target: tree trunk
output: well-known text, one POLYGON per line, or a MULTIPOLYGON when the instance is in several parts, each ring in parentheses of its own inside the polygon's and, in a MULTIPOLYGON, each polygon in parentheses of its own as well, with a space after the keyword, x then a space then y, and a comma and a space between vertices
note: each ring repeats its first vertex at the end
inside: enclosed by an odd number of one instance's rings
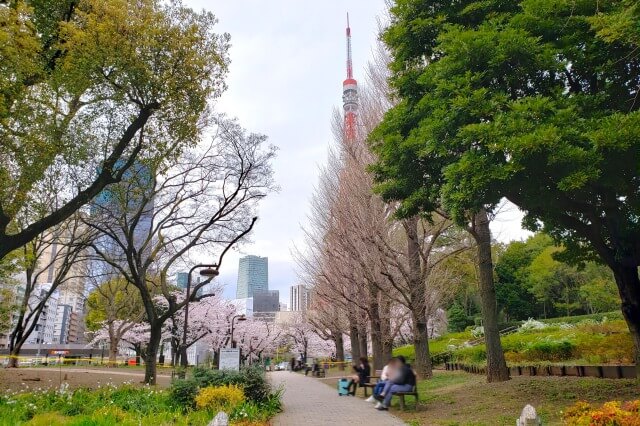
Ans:
POLYGON ((636 373, 636 377, 640 379, 640 280, 638 276, 638 268, 635 266, 628 267, 620 265, 614 265, 612 268, 621 299, 621 309, 634 342, 636 373))
POLYGON ((344 341, 343 336, 341 332, 339 332, 335 334, 335 340, 334 340, 336 348, 336 354, 335 352, 336 359, 339 363, 344 361, 344 341))
POLYGON ((151 385, 156 385, 156 372, 157 354, 162 335, 162 324, 151 323, 150 337, 145 358, 145 375, 144 382, 151 385))
POLYGON ((498 313, 495 288, 493 276, 493 270, 491 246, 491 236, 487 212, 483 209, 473 216, 474 225, 472 234, 477 244, 480 292, 482 309, 487 358, 487 382, 499 382, 509 380, 509 373, 502 348, 498 326, 498 313))
MULTIPOLYGON (((368 357, 368 334, 366 330, 367 329, 360 328, 358 332, 358 338, 359 336, 358 343, 359 347, 360 357, 368 357)), ((353 361, 356 361, 355 357, 353 361)))
POLYGON ((385 365, 389 361, 392 356, 393 342, 393 337, 391 331, 391 321, 390 302, 384 297, 380 305, 380 318, 382 341, 382 361, 385 365))
POLYGON ((384 361, 382 351, 382 342, 383 338, 381 329, 380 310, 377 287, 369 284, 369 305, 370 313, 369 317, 370 321, 372 354, 373 360, 373 369, 378 370, 382 369, 384 365, 384 361))
POLYGON ((181 346, 180 351, 180 363, 181 367, 187 368, 188 366, 188 356, 187 352, 188 348, 185 346, 181 346))
POLYGON ((219 363, 219 358, 220 350, 216 350, 214 351, 213 364, 214 366, 218 367, 219 363))
POLYGON ((423 310, 422 312, 412 312, 413 332, 413 343, 415 350, 415 359, 414 368, 417 375, 421 378, 429 378, 433 376, 428 339, 428 331, 426 314, 423 310))
POLYGON ((19 365, 19 355, 20 349, 19 347, 15 347, 10 350, 9 357, 8 367, 11 368, 17 368, 19 365))
POLYGON ((413 325, 413 341, 415 352, 415 363, 414 367, 418 376, 422 378, 427 378, 432 376, 432 367, 428 342, 428 323, 426 313, 426 288, 422 276, 421 245, 418 233, 418 217, 415 216, 404 220, 404 228, 407 235, 407 253, 409 269, 409 285, 412 321, 413 325))
POLYGON ((116 367, 117 365, 117 354, 118 352, 117 345, 110 344, 109 348, 108 359, 108 367, 116 367))
POLYGON ((349 318, 349 332, 351 344, 351 354, 353 361, 357 360, 361 356, 359 344, 359 332, 358 327, 356 322, 353 318, 349 318))

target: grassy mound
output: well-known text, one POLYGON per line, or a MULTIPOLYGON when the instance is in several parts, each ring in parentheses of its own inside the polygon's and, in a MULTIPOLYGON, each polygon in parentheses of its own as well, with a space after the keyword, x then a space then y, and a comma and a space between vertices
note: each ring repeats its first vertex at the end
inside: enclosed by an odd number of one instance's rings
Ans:
MULTIPOLYGON (((613 319, 601 314, 595 319, 591 316, 555 319, 542 322, 536 321, 529 321, 523 324, 518 332, 503 337, 502 342, 507 362, 511 365, 540 365, 557 363, 570 364, 604 365, 609 364, 628 364, 633 362, 633 342, 625 322, 620 319, 613 319)), ((469 347, 466 343, 476 339, 471 329, 464 332, 447 334, 429 341, 433 364, 437 365, 449 358, 454 361, 470 364, 484 364, 486 359, 486 349, 484 344, 469 347)), ((413 361, 415 356, 413 345, 409 345, 394 350, 394 355, 403 355, 413 361)))

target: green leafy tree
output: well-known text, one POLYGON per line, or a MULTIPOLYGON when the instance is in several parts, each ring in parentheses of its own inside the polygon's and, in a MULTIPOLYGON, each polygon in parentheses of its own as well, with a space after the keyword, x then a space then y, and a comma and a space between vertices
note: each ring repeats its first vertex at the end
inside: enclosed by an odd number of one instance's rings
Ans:
MULTIPOLYGON (((464 189, 449 186, 446 177, 446 169, 457 162, 465 151, 472 148, 457 139, 457 132, 460 127, 483 117, 494 108, 494 104, 485 102, 482 93, 474 93, 468 90, 475 80, 469 72, 468 59, 470 55, 469 43, 498 47, 502 52, 516 47, 526 50, 530 45, 520 34, 512 34, 513 40, 506 46, 500 46, 490 29, 481 37, 469 35, 469 29, 474 28, 484 19, 497 13, 508 13, 516 7, 512 2, 496 1, 468 2, 455 1, 434 3, 415 0, 398 0, 391 8, 391 23, 383 34, 383 39, 391 52, 391 86, 398 99, 398 104, 387 113, 383 122, 371 136, 373 149, 380 159, 373 169, 380 185, 378 189, 386 199, 402 201, 399 216, 419 213, 442 212, 467 229, 476 241, 479 290, 487 350, 487 380, 500 381, 509 379, 498 329, 498 313, 494 283, 491 235, 489 227, 491 212, 500 200, 476 199, 474 203, 466 203, 464 189)), ((499 63, 491 69, 484 68, 485 80, 496 78, 503 74, 499 63)), ((486 54, 480 50, 471 52, 471 56, 486 54)))
POLYGON ((430 177, 428 165, 444 169, 441 192, 446 204, 462 211, 479 205, 493 205, 505 196, 526 212, 525 224, 535 230, 541 227, 567 249, 560 256, 575 262, 598 258, 612 270, 621 298, 622 310, 636 345, 636 364, 640 375, 640 223, 637 219, 640 203, 637 191, 639 176, 640 103, 637 99, 640 71, 637 37, 638 19, 637 2, 587 0, 579 2, 539 0, 503 1, 453 1, 434 3, 398 1, 396 8, 404 18, 392 20, 392 35, 407 52, 395 61, 396 71, 400 74, 402 105, 388 118, 413 139, 402 140, 406 149, 397 158, 407 158, 412 170, 402 182, 411 182, 410 176, 422 183, 430 177), (402 27, 396 21, 410 23, 402 27))
POLYGON ((619 308, 620 304, 620 299, 617 293, 617 289, 614 280, 610 278, 595 277, 590 280, 581 286, 579 290, 580 299, 587 313, 591 314, 603 312, 609 312, 619 308))
POLYGON ((633 2, 552 2, 544 0, 525 0, 514 3, 514 10, 501 14, 501 18, 483 19, 476 28, 469 28, 461 35, 451 27, 441 36, 440 53, 444 59, 455 58, 459 66, 457 75, 466 75, 464 85, 456 87, 446 107, 465 104, 464 113, 483 111, 458 127, 455 138, 466 150, 455 163, 447 166, 445 197, 452 202, 473 205, 480 201, 491 202, 505 196, 527 213, 525 224, 535 230, 543 224, 546 231, 567 249, 560 256, 573 262, 598 258, 612 270, 621 296, 622 310, 636 345, 636 356, 640 356, 640 280, 637 273, 640 260, 640 225, 637 219, 640 203, 637 192, 640 128, 640 114, 637 93, 640 71, 637 37, 625 37, 638 29, 637 5, 633 2), (626 24, 617 26, 624 15, 626 24))
POLYGON ((472 325, 473 322, 470 320, 462 306, 455 304, 447 311, 448 327, 449 332, 457 332, 464 331, 467 326, 472 325))
POLYGON ((562 313, 566 316, 571 316, 581 305, 578 295, 580 285, 581 277, 578 271, 567 264, 559 262, 554 259, 554 254, 559 252, 563 249, 551 246, 546 248, 537 256, 532 261, 528 268, 528 279, 530 286, 529 290, 544 307, 543 314, 544 317, 553 316, 557 313, 562 313), (559 312, 554 312, 554 308, 559 312))
POLYGON ((153 0, 7 0, 0 3, 0 259, 62 222, 100 193, 106 186, 121 181, 124 174, 139 158, 170 158, 185 145, 194 144, 203 129, 201 118, 212 97, 218 97, 224 88, 223 78, 227 69, 228 36, 213 33, 215 18, 209 13, 196 13, 178 3, 153 0), (60 194, 57 203, 34 209, 33 202, 44 190, 60 194), (30 220, 17 222, 27 215, 30 220))
POLYGON ((97 286, 89 295, 87 299, 87 313, 85 320, 88 330, 93 331, 106 327, 109 339, 109 366, 115 365, 120 342, 125 334, 143 321, 145 317, 144 306, 139 291, 122 277, 115 277, 97 286))
POLYGON ((498 304, 506 320, 525 320, 529 318, 538 316, 538 303, 530 291, 527 269, 535 257, 541 253, 543 249, 553 244, 551 237, 544 234, 538 234, 528 238, 525 242, 516 241, 509 244, 501 255, 496 263, 495 271, 497 279, 496 287, 498 304))

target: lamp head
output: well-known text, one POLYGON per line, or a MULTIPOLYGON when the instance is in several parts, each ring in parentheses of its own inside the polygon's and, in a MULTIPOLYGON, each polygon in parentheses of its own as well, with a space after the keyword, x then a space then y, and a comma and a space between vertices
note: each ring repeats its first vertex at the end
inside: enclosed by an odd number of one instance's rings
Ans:
POLYGON ((200 270, 200 275, 206 277, 215 277, 219 275, 219 270, 216 268, 205 268, 200 270))

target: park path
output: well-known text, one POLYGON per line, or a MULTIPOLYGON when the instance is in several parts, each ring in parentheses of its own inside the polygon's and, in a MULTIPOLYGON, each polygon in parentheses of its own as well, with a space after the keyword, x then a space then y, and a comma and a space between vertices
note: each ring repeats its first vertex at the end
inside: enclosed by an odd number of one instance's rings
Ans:
POLYGON ((365 402, 362 398, 347 396, 338 396, 337 390, 314 378, 286 371, 270 372, 271 380, 274 386, 284 385, 283 406, 284 412, 274 418, 273 426, 347 426, 351 425, 382 426, 399 426, 406 425, 401 420, 395 417, 388 412, 375 410, 373 404, 365 402))

